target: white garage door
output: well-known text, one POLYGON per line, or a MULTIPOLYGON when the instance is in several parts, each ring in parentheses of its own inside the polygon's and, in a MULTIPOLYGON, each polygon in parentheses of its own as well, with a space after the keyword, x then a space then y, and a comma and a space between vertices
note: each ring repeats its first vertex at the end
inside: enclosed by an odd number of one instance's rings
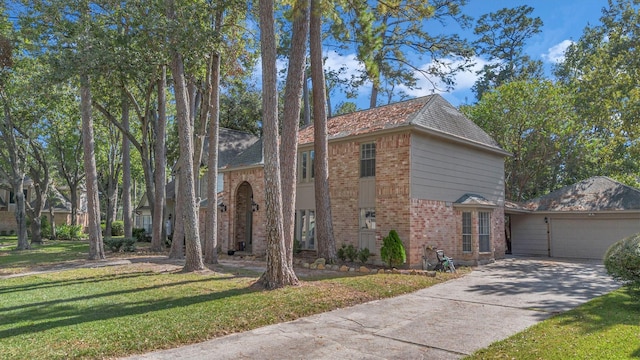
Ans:
POLYGON ((551 225, 551 257, 557 257, 578 258, 601 259, 610 245, 619 240, 633 234, 640 232, 640 219, 600 219, 590 218, 588 219, 553 219, 551 225))

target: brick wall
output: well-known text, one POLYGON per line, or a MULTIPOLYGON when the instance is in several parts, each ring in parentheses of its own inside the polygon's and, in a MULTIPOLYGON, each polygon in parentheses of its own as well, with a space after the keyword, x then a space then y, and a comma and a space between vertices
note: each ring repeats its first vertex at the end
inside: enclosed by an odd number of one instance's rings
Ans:
POLYGON ((247 199, 243 200, 238 198, 238 194, 243 194, 242 190, 238 191, 242 184, 246 182, 250 185, 254 202, 259 205, 259 210, 252 213, 252 253, 255 255, 262 255, 266 253, 265 225, 266 221, 265 213, 266 209, 264 202, 264 175, 263 168, 252 168, 243 170, 228 172, 224 173, 224 187, 222 195, 225 205, 227 205, 227 211, 223 213, 218 211, 219 215, 218 219, 219 225, 218 241, 222 247, 222 251, 225 252, 230 249, 236 249, 238 236, 243 236, 244 227, 240 226, 245 220, 238 221, 239 212, 238 201, 240 200, 240 206, 246 206, 247 199))
POLYGON ((342 142, 329 144, 329 174, 330 192, 332 207, 332 215, 334 235, 336 242, 336 247, 339 248, 344 244, 351 244, 357 247, 359 239, 359 217, 358 194, 359 188, 360 146, 360 142, 342 142))
POLYGON ((405 247, 407 254, 407 262, 411 265, 412 251, 412 240, 410 228, 410 196, 409 192, 410 172, 410 133, 403 133, 384 136, 377 139, 376 144, 376 251, 378 255, 383 239, 392 230, 396 230, 405 247))

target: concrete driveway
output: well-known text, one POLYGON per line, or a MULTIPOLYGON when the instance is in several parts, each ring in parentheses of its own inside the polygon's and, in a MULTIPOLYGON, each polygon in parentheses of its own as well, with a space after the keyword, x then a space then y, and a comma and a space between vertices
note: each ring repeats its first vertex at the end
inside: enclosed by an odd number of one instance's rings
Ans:
POLYGON ((576 262, 541 259, 511 258, 477 268, 467 276, 399 297, 372 302, 228 336, 189 346, 137 356, 130 359, 458 359, 527 328, 557 313, 562 312, 615 289, 619 286, 607 276, 603 266, 595 262, 576 262))

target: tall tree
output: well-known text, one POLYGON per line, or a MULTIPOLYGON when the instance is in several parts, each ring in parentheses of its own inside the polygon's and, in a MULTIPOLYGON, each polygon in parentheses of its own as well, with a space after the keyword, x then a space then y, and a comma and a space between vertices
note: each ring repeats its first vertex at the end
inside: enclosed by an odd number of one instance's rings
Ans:
POLYGON ((633 185, 637 185, 637 176, 640 165, 638 158, 640 154, 640 98, 640 56, 638 46, 640 39, 640 2, 636 0, 609 0, 607 8, 603 9, 603 14, 598 25, 586 27, 580 39, 568 48, 565 54, 565 61, 558 66, 555 73, 561 81, 572 89, 575 95, 575 109, 581 122, 586 136, 590 139, 588 151, 583 155, 590 160, 580 170, 593 174, 607 175, 633 185))
MULTIPOLYGON (((178 125, 180 156, 179 184, 178 188, 180 198, 183 203, 182 220, 185 231, 186 257, 183 271, 196 271, 204 269, 198 222, 196 199, 194 184, 193 140, 193 136, 188 93, 185 78, 184 58, 181 52, 182 48, 181 38, 175 27, 170 27, 169 43, 171 58, 171 69, 174 81, 176 108, 176 121, 178 125)), ((176 13, 174 0, 166 0, 166 6, 167 18, 171 26, 179 24, 176 13)))
POLYGON ((530 17, 534 10, 531 6, 523 5, 513 8, 504 8, 492 13, 482 15, 478 20, 473 32, 481 37, 474 42, 480 55, 487 55, 489 62, 478 72, 479 78, 474 85, 473 89, 479 101, 485 92, 509 81, 542 78, 543 69, 541 60, 532 60, 524 51, 527 40, 541 31, 544 22, 538 17, 530 17))
POLYGON ((267 249, 266 258, 267 266, 259 281, 265 288, 272 289, 289 285, 297 285, 299 282, 292 268, 288 263, 285 253, 285 247, 283 235, 282 196, 279 152, 277 79, 276 58, 276 44, 274 24, 274 0, 259 0, 260 40, 261 44, 263 97, 262 102, 264 138, 264 180, 266 216, 266 233, 267 249))
POLYGON ((159 75, 156 86, 157 90, 157 95, 158 115, 155 121, 154 132, 154 171, 155 199, 152 223, 154 224, 152 231, 152 239, 151 250, 159 252, 164 250, 164 239, 165 235, 164 222, 165 217, 164 212, 166 201, 166 147, 165 143, 167 118, 166 113, 166 66, 160 66, 159 75))
POLYGON ((293 250, 295 219, 295 209, 297 174, 297 162, 298 132, 300 121, 301 98, 305 74, 307 39, 309 28, 309 18, 310 4, 309 0, 297 0, 292 8, 293 26, 286 83, 285 88, 280 159, 283 200, 283 234, 288 265, 293 267, 293 250))
POLYGON ((323 0, 311 0, 310 30, 309 34, 312 86, 314 134, 314 143, 315 159, 314 164, 315 180, 316 226, 317 232, 318 254, 329 262, 333 262, 336 258, 336 248, 332 222, 330 193, 329 188, 328 157, 328 146, 325 79, 323 70, 321 25, 323 0))
MULTIPOLYGON (((130 141, 125 135, 122 141, 122 205, 122 209, 124 228, 124 235, 128 238, 132 237, 133 221, 133 214, 131 192, 132 191, 131 160, 130 141)), ((121 121, 124 129, 129 130, 129 105, 127 96, 123 92, 121 99, 122 110, 121 113, 121 121)))
POLYGON ((581 132, 575 119, 570 94, 565 87, 546 81, 512 81, 486 93, 476 105, 462 107, 463 112, 497 141, 504 149, 513 155, 505 159, 505 198, 515 201, 523 201, 543 195, 561 186, 573 183, 573 179, 570 173, 578 165, 583 152, 581 132))
POLYGON ((376 107, 379 103, 378 96, 383 84, 393 87, 402 84, 410 89, 417 88, 418 75, 430 82, 433 88, 445 90, 453 87, 455 74, 470 67, 473 52, 470 46, 456 34, 436 34, 426 29, 429 21, 438 22, 443 25, 448 21, 454 21, 464 28, 469 25, 469 17, 461 13, 461 8, 466 4, 466 0, 402 0, 370 3, 365 1, 348 1, 345 7, 346 13, 351 15, 349 19, 350 33, 343 27, 334 25, 334 33, 340 41, 353 41, 356 45, 358 59, 364 63, 363 81, 370 81, 372 85, 370 108, 376 107), (428 56, 431 63, 428 67, 419 67, 407 59, 408 53, 428 56))

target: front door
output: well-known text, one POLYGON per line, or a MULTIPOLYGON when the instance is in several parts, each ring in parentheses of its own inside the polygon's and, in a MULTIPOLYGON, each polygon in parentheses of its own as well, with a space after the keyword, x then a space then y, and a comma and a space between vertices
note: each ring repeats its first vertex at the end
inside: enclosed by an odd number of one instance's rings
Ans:
POLYGON ((247 182, 243 182, 237 189, 235 199, 235 227, 233 243, 229 244, 229 248, 238 251, 243 251, 252 252, 252 225, 253 219, 252 202, 253 194, 251 185, 247 182))

